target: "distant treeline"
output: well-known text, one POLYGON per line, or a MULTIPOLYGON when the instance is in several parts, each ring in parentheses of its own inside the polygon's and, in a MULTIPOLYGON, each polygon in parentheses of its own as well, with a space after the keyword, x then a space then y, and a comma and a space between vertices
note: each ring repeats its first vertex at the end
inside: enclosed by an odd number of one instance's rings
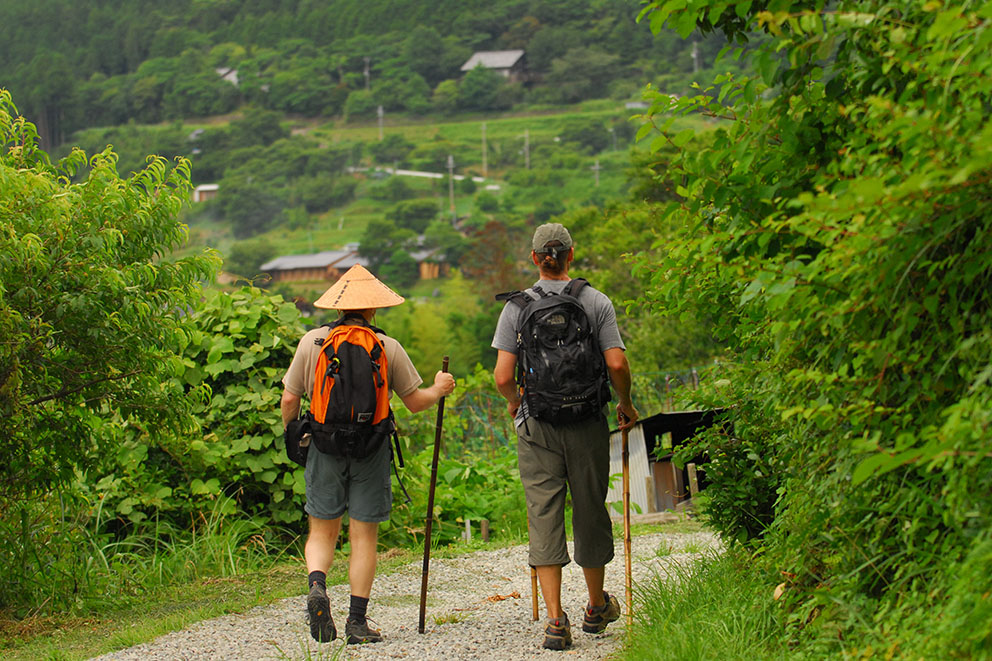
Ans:
POLYGON ((653 81, 666 91, 682 92, 697 68, 709 66, 724 40, 716 34, 699 40, 696 46, 672 33, 655 37, 635 20, 641 4, 636 0, 515 0, 488 2, 477 0, 397 0, 385 3, 354 0, 179 0, 170 4, 145 0, 95 0, 83 3, 60 0, 0 0, 0 58, 5 68, 0 86, 9 88, 24 114, 37 124, 45 142, 54 146, 80 128, 224 114, 248 103, 272 110, 311 116, 347 116, 371 119, 378 104, 390 111, 417 113, 504 109, 517 102, 566 103, 597 97, 635 98, 643 84, 653 81), (460 66, 477 50, 524 49, 530 79, 512 84, 483 74, 463 86, 460 66), (221 75, 236 70, 237 83, 221 75))

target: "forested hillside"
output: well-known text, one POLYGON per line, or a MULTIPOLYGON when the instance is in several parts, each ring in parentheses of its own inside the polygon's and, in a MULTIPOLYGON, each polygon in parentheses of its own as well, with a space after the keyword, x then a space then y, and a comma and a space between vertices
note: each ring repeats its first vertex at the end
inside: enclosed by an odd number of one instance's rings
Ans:
MULTIPOLYGON (((989 658, 992 654, 992 457, 989 446, 992 400, 992 127, 989 104, 992 4, 986 2, 666 0, 632 1, 408 2, 10 2, 0 2, 0 337, 0 630, 4 653, 69 614, 132 617, 165 587, 264 570, 298 553, 304 476, 284 456, 278 401, 295 340, 315 321, 290 300, 313 301, 327 279, 242 286, 215 283, 217 267, 251 280, 269 257, 359 243, 359 253, 409 300, 377 318, 426 375, 449 353, 459 387, 448 403, 435 532, 442 543, 458 540, 465 519, 488 518, 498 541, 522 538, 526 527, 510 421, 492 383, 490 338, 499 307, 491 295, 533 278, 526 244, 537 223, 556 218, 570 227, 577 247, 573 271, 612 296, 634 374, 634 401, 645 415, 662 410, 665 373, 698 365, 701 387, 674 393, 675 407, 722 409, 723 421, 678 450, 675 461, 696 461, 706 481, 695 503, 727 544, 724 558, 638 595, 628 658, 989 658), (525 49, 530 78, 513 83, 488 70, 458 71, 472 51, 525 49), (425 248, 448 276, 422 282, 410 254, 425 248), (395 166, 442 172, 487 175, 483 180, 398 177, 395 166), (219 183, 216 199, 188 204, 195 184, 219 183), (643 96, 651 106, 632 119, 623 101, 643 96), (707 68, 722 47, 719 74, 707 68)), ((420 543, 434 421, 398 411, 412 502, 397 504, 380 538, 385 546, 420 543)))
POLYGON ((304 116, 374 116, 375 107, 421 114, 435 111, 504 109, 516 102, 569 102, 612 95, 622 99, 637 96, 644 83, 655 82, 681 93, 691 80, 685 75, 711 63, 723 40, 713 37, 699 39, 695 61, 691 44, 672 34, 656 40, 636 25, 637 0, 523 0, 498 2, 409 0, 386 2, 292 0, 284 2, 243 0, 158 2, 105 0, 91 2, 3 0, 0 4, 0 60, 5 64, 0 84, 9 89, 48 147, 58 144, 78 128, 214 115, 230 112, 244 103, 304 116), (481 92, 452 99, 453 82, 474 50, 524 49, 528 73, 526 82, 503 85, 498 93, 485 89, 499 81, 481 81, 481 92))

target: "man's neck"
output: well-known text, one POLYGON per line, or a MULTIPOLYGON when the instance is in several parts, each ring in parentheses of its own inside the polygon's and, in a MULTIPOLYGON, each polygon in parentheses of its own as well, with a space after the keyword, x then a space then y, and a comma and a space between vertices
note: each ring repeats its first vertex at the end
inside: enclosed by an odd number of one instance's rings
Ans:
POLYGON ((541 272, 539 280, 569 281, 571 279, 567 272, 565 270, 560 274, 554 275, 541 272))

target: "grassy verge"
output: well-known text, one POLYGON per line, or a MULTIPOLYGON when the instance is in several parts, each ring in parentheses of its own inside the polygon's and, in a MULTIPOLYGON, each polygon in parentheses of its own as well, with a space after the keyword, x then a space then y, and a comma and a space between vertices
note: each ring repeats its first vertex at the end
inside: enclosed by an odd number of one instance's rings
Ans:
POLYGON ((639 586, 633 631, 624 649, 623 658, 640 661, 646 659, 689 661, 782 658, 790 657, 790 650, 785 646, 770 583, 766 577, 752 568, 741 554, 730 552, 720 555, 712 555, 692 566, 675 566, 670 575, 658 577, 648 584, 639 586))
MULTIPOLYGON (((267 569, 226 577, 203 578, 194 582, 148 589, 142 595, 125 597, 94 607, 81 615, 69 616, 31 617, 21 620, 6 618, 0 612, 0 656, 6 660, 15 661, 43 659, 84 659, 142 643, 205 619, 240 612, 304 593, 305 576, 301 557, 284 556, 278 563, 267 569)), ((450 558, 481 550, 489 550, 525 543, 526 539, 506 539, 485 543, 476 538, 471 542, 437 548, 432 551, 432 558, 450 558)), ((423 548, 394 548, 380 554, 378 575, 386 575, 422 557, 423 548)), ((632 535, 657 533, 689 533, 704 530, 700 523, 688 519, 681 523, 632 525, 632 535)), ((328 579, 330 584, 347 582, 347 552, 339 552, 328 579)), ((623 532, 619 523, 613 530, 618 539, 623 532)))

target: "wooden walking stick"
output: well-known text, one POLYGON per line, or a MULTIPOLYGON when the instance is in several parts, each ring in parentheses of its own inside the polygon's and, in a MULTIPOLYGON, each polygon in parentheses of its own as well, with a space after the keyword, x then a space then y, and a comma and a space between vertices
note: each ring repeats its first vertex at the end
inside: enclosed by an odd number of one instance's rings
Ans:
MULTIPOLYGON (((627 607, 627 626, 629 632, 632 624, 632 582, 631 549, 630 504, 629 469, 629 445, 628 440, 629 430, 624 428, 621 432, 622 444, 622 487, 624 542, 625 570, 625 584, 627 607)), ((622 419, 626 422, 626 418, 622 419)))
MULTIPOLYGON (((425 543, 423 559, 422 580, 419 613, 418 633, 425 633, 425 614, 429 567, 433 510, 441 441, 445 398, 442 396, 438 403, 435 437, 425 527, 425 543)), ((449 360, 448 356, 444 356, 442 371, 447 373, 449 360)))
POLYGON ((539 621, 538 584, 536 568, 532 566, 530 567, 532 600, 532 621, 539 621))
MULTIPOLYGON (((532 621, 539 621, 538 583, 537 573, 535 566, 529 566, 530 570, 532 606, 532 621)), ((528 536, 529 534, 529 516, 527 516, 528 536)))

